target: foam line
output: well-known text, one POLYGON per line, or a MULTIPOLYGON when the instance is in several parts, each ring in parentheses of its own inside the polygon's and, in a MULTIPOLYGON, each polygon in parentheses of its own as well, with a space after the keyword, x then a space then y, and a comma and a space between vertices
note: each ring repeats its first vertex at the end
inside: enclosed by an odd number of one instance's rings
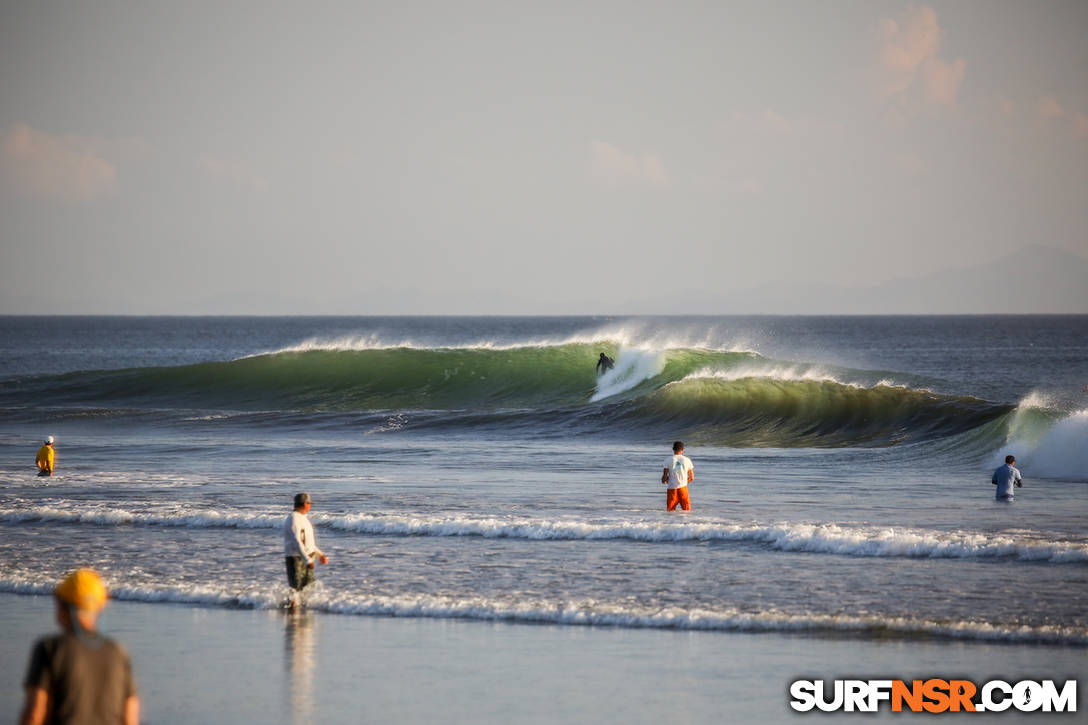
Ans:
MULTIPOLYGON (((657 607, 595 600, 555 601, 424 594, 383 595, 335 590, 320 584, 307 592, 306 605, 311 610, 342 615, 434 618, 560 625, 698 631, 828 634, 881 638, 895 637, 904 638, 929 637, 939 639, 1088 646, 1088 627, 1039 625, 1005 626, 977 620, 945 621, 894 616, 780 612, 772 611, 748 612, 729 607, 711 609, 705 608, 657 607)), ((117 600, 157 603, 164 602, 258 609, 279 609, 287 597, 283 586, 257 586, 230 591, 210 585, 148 587, 132 586, 110 581, 110 596, 117 600)), ((52 592, 53 582, 2 579, 0 592, 43 595, 52 592)))
MULTIPOLYGON (((781 522, 772 524, 711 522, 601 521, 556 520, 513 517, 428 516, 385 514, 313 514, 310 519, 319 527, 368 535, 503 538, 537 541, 558 540, 629 540, 652 543, 725 541, 761 544, 780 551, 877 558, 892 557, 946 559, 1001 558, 1057 564, 1088 564, 1088 542, 1050 539, 1043 533, 1028 532, 1015 535, 826 523, 781 522)), ((59 522, 108 526, 151 525, 196 528, 226 528, 277 529, 282 526, 283 515, 224 514, 204 511, 140 512, 102 508, 84 510, 54 507, 0 508, 0 522, 59 522)))

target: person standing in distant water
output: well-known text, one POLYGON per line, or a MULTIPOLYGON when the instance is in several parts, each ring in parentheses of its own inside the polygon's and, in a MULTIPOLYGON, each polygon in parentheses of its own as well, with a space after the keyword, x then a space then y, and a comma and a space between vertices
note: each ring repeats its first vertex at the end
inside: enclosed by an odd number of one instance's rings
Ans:
POLYGON ((128 656, 123 647, 96 631, 97 619, 107 600, 106 587, 97 573, 89 569, 79 569, 66 578, 55 588, 56 618, 62 630, 60 634, 40 638, 34 646, 24 682, 26 697, 20 721, 21 725, 40 725, 49 723, 137 725, 139 718, 139 701, 128 656))
POLYGON ((614 360, 606 355, 604 352, 601 352, 596 365, 596 370, 598 377, 614 367, 614 360))
MULTIPOLYGON (((287 579, 290 587, 296 592, 300 592, 307 586, 315 581, 315 558, 323 564, 328 564, 328 557, 317 547, 313 527, 307 516, 311 508, 312 502, 308 493, 297 493, 294 498, 294 510, 286 519, 284 525, 284 535, 287 579)), ((294 607, 299 600, 295 594, 290 606, 294 607)))
POLYGON ((667 511, 674 511, 679 503, 683 511, 690 511, 691 507, 688 486, 694 479, 694 468, 690 459, 684 455, 684 445, 680 440, 673 443, 673 455, 665 461, 663 472, 661 478, 661 483, 667 486, 667 511))
POLYGON ((1022 477, 1020 471, 1014 467, 1015 459, 1014 455, 1007 455, 1005 459, 1005 464, 997 468, 992 477, 992 484, 997 486, 996 496, 996 500, 1012 501, 1014 497, 1013 487, 1022 487, 1022 477))
POLYGON ((36 463, 39 470, 38 476, 52 476, 55 462, 54 437, 50 435, 45 439, 44 443, 37 453, 36 458, 36 463))

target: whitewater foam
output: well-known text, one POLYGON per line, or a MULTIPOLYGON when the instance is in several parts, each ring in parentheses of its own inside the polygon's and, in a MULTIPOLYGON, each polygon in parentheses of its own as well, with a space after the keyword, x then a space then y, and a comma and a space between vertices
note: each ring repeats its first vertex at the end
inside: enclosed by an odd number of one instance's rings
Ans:
POLYGON ((726 369, 705 367, 688 374, 680 382, 687 380, 710 379, 730 382, 748 379, 758 379, 785 382, 809 382, 830 383, 857 389, 867 389, 886 388, 927 393, 932 392, 925 388, 913 388, 900 384, 889 378, 883 378, 872 384, 850 381, 818 365, 775 363, 762 360, 735 366, 726 369))
MULTIPOLYGON (((865 614, 829 614, 812 612, 744 611, 732 607, 706 608, 657 607, 592 599, 554 600, 419 594, 381 595, 352 591, 339 591, 318 583, 306 592, 306 607, 311 610, 342 615, 464 619, 502 622, 649 629, 834 634, 838 635, 973 640, 1018 643, 1040 643, 1073 646, 1088 646, 1088 628, 1052 626, 1003 626, 975 620, 951 621, 865 614)), ((269 587, 255 582, 232 591, 203 584, 180 587, 127 585, 123 582, 108 581, 113 599, 154 603, 165 602, 261 609, 279 609, 287 599, 287 590, 282 585, 269 587)), ((47 595, 55 584, 36 578, 0 580, 0 592, 47 595)))
POLYGON ((47 506, 18 507, 13 509, 0 509, 0 521, 16 523, 29 522, 75 523, 106 526, 133 525, 150 525, 198 528, 280 528, 283 523, 283 516, 265 515, 223 514, 205 509, 150 512, 135 512, 111 506, 102 505, 79 509, 73 507, 47 506))
POLYGON ((853 387, 865 387, 859 384, 845 382, 832 374, 819 367, 803 365, 739 365, 725 370, 713 368, 703 368, 689 374, 681 380, 713 379, 732 382, 747 379, 766 379, 787 382, 826 382, 853 387))
POLYGON ((1048 409, 1053 407, 1054 401, 1052 397, 1038 391, 1032 391, 1023 399, 1017 405, 1018 410, 1035 409, 1048 409))
MULTIPOLYGON (((954 558, 1004 558, 1060 564, 1088 564, 1088 542, 1053 539, 1043 532, 1020 531, 995 534, 966 531, 949 531, 827 523, 778 522, 773 524, 709 522, 667 523, 655 521, 622 520, 612 521, 549 520, 520 517, 422 516, 391 514, 312 514, 311 519, 316 526, 367 535, 506 538, 541 541, 556 540, 627 540, 651 543, 704 542, 716 541, 761 544, 780 551, 860 557, 954 558)), ((0 521, 17 523, 38 521, 113 526, 133 524, 201 528, 279 528, 284 520, 280 515, 224 514, 204 509, 136 512, 97 506, 83 509, 72 507, 28 506, 0 510, 0 521)))
POLYGON ((635 349, 621 349, 613 368, 605 373, 599 378, 596 393, 590 398, 590 402, 596 402, 630 390, 640 383, 660 374, 665 367, 666 359, 665 353, 635 349))
MULTIPOLYGON (((1088 408, 1070 414, 1036 432, 1023 419, 1024 414, 1018 410, 1010 429, 1012 435, 1004 447, 991 453, 988 466, 995 468, 1002 464, 1007 453, 1015 455, 1017 464, 1027 479, 1033 476, 1079 481, 1088 481, 1088 408)), ((1021 406, 1028 409, 1046 407, 1042 405, 1032 405, 1022 402, 1021 406)))

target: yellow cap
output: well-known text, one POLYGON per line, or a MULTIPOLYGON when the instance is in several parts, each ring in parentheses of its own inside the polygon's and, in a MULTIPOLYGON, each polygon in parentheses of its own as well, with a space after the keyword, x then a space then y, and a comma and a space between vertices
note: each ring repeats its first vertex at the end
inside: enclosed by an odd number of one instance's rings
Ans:
POLYGON ((60 599, 74 606, 79 610, 95 612, 99 611, 105 606, 107 597, 107 590, 100 576, 92 570, 84 568, 73 572, 59 583, 53 593, 60 599))

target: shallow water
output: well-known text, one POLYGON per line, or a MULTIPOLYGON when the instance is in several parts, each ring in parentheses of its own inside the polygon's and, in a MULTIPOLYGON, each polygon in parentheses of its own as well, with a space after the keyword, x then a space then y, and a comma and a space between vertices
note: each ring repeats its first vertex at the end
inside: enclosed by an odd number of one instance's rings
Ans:
POLYGON ((286 597, 279 528, 296 490, 310 491, 319 543, 330 556, 307 600, 312 611, 653 629, 775 631, 1083 646, 1088 643, 1088 412, 1088 316, 930 318, 697 318, 640 320, 572 318, 0 318, 0 528, 0 592, 41 593, 77 564, 100 568, 118 599, 276 609, 286 597), (691 514, 665 514, 660 469, 675 438, 684 438, 696 468, 691 514), (994 502, 989 476, 1007 450, 1014 450, 1027 482, 1012 505, 994 502), (45 433, 58 436, 58 476, 38 480, 27 465, 45 433), (615 374, 597 381, 592 366, 600 348, 617 357, 615 374))

